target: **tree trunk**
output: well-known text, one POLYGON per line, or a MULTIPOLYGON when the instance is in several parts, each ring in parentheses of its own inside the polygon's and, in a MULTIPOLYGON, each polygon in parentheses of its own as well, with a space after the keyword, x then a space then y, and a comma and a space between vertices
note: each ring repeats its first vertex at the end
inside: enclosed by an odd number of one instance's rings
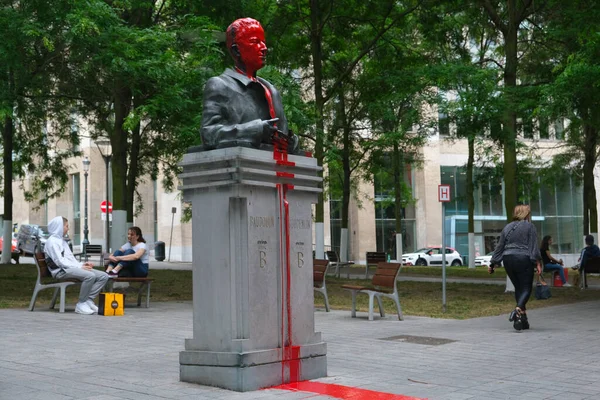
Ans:
POLYGON ((505 53, 506 57, 504 72, 504 78, 505 96, 507 96, 506 107, 503 118, 504 126, 504 171, 505 211, 507 215, 507 223, 511 220, 513 210, 517 203, 517 166, 516 143, 517 138, 516 123, 517 116, 514 110, 516 81, 518 60, 517 43, 519 24, 517 13, 516 0, 508 0, 508 21, 507 30, 504 36, 505 53))
POLYGON ((128 132, 124 130, 123 125, 131 109, 131 101, 132 99, 131 92, 128 87, 117 82, 115 90, 114 99, 115 120, 113 134, 111 137, 112 153, 113 200, 113 210, 127 210, 127 180, 128 158, 128 132))
MULTIPOLYGON (((138 161, 141 143, 141 125, 139 122, 133 129, 131 133, 131 145, 129 157, 129 166, 127 174, 128 176, 127 180, 126 195, 126 200, 127 222, 133 225, 134 219, 134 203, 135 193, 137 186, 137 181, 138 161)), ((142 102, 135 98, 133 100, 134 108, 140 106, 142 102)))
POLYGON ((351 190, 350 152, 351 146, 350 133, 351 129, 346 114, 344 94, 342 93, 339 97, 339 119, 342 125, 343 138, 342 145, 343 145, 342 152, 343 179, 342 186, 343 193, 342 200, 342 214, 341 227, 347 229, 349 224, 349 206, 351 190))
POLYGON ((589 125, 584 125, 583 129, 585 141, 583 179, 584 219, 583 234, 598 233, 598 219, 595 187, 593 170, 597 160, 597 155, 598 135, 596 129, 589 125))
MULTIPOLYGON (((324 100, 322 82, 322 41, 321 16, 318 0, 310 0, 311 26, 311 47, 314 83, 316 122, 315 120, 316 132, 315 157, 319 166, 323 167, 324 145, 323 137, 324 133, 324 123, 323 119, 324 109, 324 100)), ((316 205, 315 222, 320 223, 324 223, 324 197, 322 192, 318 194, 318 201, 316 205)), ((318 176, 322 178, 323 174, 322 170, 318 172, 318 176)), ((322 190, 323 186, 321 182, 319 186, 322 190)))
MULTIPOLYGON (((4 208, 3 210, 4 214, 3 219, 5 224, 12 224, 12 219, 13 193, 12 189, 13 173, 12 155, 13 151, 13 134, 14 130, 12 117, 5 117, 3 129, 3 161, 4 173, 3 177, 4 181, 4 208)), ((3 229, 3 242, 2 255, 0 261, 1 264, 10 264, 11 260, 11 252, 12 234, 11 236, 12 229, 3 229)))
POLYGON ((473 170, 474 162, 474 144, 475 138, 473 135, 469 135, 468 140, 468 156, 466 176, 467 185, 466 188, 467 192, 468 210, 468 233, 474 233, 474 210, 475 206, 474 195, 473 170))
POLYGON ((468 264, 468 268, 475 268, 474 260, 476 256, 475 244, 474 241, 475 237, 474 216, 475 203, 474 194, 473 171, 474 157, 474 148, 475 136, 471 134, 467 137, 468 143, 468 156, 466 176, 467 185, 466 189, 467 191, 468 213, 468 248, 469 253, 468 264))
POLYGON ((395 204, 394 203, 395 210, 395 230, 396 234, 402 234, 402 192, 403 174, 404 170, 402 156, 397 142, 394 142, 392 155, 393 171, 394 196, 395 204))

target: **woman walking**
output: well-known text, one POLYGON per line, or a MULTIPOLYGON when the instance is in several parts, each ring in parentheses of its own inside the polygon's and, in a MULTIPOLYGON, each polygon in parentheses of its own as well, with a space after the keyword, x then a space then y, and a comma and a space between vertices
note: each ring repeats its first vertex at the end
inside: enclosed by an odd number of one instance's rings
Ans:
POLYGON ((531 222, 531 211, 529 205, 516 205, 513 214, 513 221, 506 225, 503 230, 499 241, 492 257, 488 272, 493 273, 496 266, 503 263, 507 274, 515 288, 516 307, 510 314, 509 319, 516 330, 529 329, 529 324, 526 311, 526 306, 532 291, 534 267, 540 275, 542 271, 541 259, 537 236, 536 228, 531 222))

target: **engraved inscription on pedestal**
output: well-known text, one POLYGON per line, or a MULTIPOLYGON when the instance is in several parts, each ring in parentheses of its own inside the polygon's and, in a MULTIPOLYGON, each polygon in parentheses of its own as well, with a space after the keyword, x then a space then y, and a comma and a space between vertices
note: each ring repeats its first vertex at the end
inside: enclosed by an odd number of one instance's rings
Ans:
POLYGON ((251 238, 256 240, 255 250, 256 249, 255 261, 259 268, 267 271, 275 266, 270 244, 272 240, 271 237, 274 233, 276 218, 273 216, 249 216, 249 229, 251 233, 251 238))

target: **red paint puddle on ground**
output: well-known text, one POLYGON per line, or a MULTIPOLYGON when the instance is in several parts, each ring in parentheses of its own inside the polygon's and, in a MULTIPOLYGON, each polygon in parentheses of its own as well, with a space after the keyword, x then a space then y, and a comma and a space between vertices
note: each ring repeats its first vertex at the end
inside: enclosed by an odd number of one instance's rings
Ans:
POLYGON ((334 384, 308 381, 285 384, 267 389, 272 389, 307 392, 319 394, 345 400, 361 400, 365 399, 372 400, 427 400, 425 399, 388 393, 334 384))

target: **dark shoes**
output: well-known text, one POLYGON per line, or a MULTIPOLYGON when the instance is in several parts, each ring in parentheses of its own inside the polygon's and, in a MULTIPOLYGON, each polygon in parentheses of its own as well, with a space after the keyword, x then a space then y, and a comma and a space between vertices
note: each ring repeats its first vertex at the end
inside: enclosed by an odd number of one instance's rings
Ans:
POLYGON ((529 329, 530 327, 527 316, 525 313, 521 313, 516 309, 510 313, 509 318, 509 322, 513 322, 513 326, 515 330, 519 331, 529 329))
POLYGON ((524 314, 522 316, 522 328, 523 330, 527 330, 530 329, 530 326, 528 321, 527 316, 528 315, 524 314))

